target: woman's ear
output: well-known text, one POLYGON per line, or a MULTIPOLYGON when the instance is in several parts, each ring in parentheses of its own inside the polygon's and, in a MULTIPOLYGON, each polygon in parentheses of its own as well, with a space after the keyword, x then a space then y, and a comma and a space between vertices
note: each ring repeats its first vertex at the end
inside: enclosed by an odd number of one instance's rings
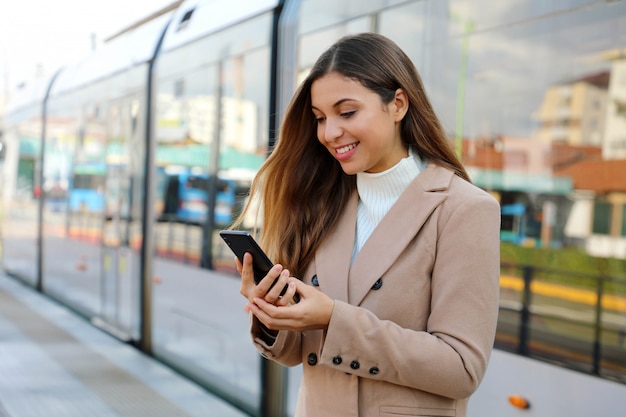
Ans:
POLYGON ((395 122, 400 122, 404 117, 408 111, 409 107, 409 102, 408 97, 402 88, 398 88, 395 93, 395 96, 393 100, 393 103, 395 107, 394 114, 394 118, 395 122))

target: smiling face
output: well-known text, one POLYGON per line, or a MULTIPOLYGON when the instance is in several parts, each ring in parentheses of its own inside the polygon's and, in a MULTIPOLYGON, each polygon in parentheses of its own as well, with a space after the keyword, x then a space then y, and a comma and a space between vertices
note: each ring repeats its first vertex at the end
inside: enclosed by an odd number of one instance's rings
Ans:
POLYGON ((380 96, 357 81, 335 72, 332 72, 314 81, 311 86, 312 110, 317 121, 317 137, 321 144, 325 146, 334 158, 338 160, 346 174, 355 174, 359 172, 377 173, 392 167, 403 158, 408 156, 408 150, 401 140, 400 131, 400 122, 408 110, 407 96, 402 89, 396 90, 394 98, 387 104, 383 103, 380 96))

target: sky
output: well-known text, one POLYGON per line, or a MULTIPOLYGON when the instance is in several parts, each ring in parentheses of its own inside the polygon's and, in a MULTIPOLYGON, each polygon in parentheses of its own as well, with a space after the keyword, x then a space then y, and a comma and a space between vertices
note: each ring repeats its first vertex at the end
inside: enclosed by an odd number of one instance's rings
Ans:
POLYGON ((100 1, 78 0, 0 0, 0 95, 12 90, 18 85, 38 75, 50 76, 64 64, 74 61, 90 52, 93 44, 92 35, 94 33, 96 47, 105 39, 133 23, 174 2, 174 0, 114 0, 100 1))

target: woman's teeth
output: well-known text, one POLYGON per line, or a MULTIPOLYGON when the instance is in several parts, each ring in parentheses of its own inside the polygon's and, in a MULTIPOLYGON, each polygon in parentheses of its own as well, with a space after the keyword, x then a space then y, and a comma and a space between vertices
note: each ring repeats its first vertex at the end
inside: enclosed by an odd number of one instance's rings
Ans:
POLYGON ((354 144, 350 144, 343 147, 339 148, 336 150, 338 154, 342 154, 347 152, 356 147, 358 145, 354 144))

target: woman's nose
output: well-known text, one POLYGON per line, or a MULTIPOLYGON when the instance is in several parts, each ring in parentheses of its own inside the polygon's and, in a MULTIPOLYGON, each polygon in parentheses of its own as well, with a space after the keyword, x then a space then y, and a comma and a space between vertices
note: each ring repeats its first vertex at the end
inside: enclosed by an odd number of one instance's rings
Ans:
POLYGON ((324 138, 327 142, 331 142, 335 141, 341 137, 343 133, 343 129, 338 121, 330 118, 328 118, 325 123, 324 138))

